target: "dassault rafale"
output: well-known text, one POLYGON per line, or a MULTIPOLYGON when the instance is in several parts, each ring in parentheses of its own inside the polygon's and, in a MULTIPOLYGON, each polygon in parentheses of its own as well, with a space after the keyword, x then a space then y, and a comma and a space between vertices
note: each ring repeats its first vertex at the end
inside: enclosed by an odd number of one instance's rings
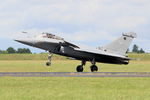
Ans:
POLYGON ((50 33, 43 33, 34 37, 18 39, 15 39, 15 41, 22 43, 27 45, 45 50, 49 52, 48 57, 48 62, 45 64, 48 66, 52 65, 51 64, 51 59, 53 54, 56 54, 72 58, 76 59, 81 61, 81 64, 76 67, 76 71, 78 72, 82 72, 84 71, 84 67, 87 61, 90 61, 91 63, 91 67, 90 65, 91 72, 95 72, 98 71, 98 67, 96 66, 96 62, 114 64, 125 64, 125 65, 129 64, 129 61, 132 60, 132 59, 128 57, 127 52, 128 49, 133 39, 137 37, 136 33, 130 32, 128 33, 123 33, 122 36, 115 40, 109 44, 102 47, 95 48, 89 47, 80 46, 69 42, 65 40, 65 39, 50 33))

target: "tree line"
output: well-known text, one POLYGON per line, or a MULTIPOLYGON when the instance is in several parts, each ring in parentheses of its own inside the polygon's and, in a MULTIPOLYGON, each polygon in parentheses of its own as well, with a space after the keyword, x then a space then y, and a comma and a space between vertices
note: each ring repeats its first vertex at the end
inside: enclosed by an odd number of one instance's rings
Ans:
POLYGON ((17 53, 22 54, 26 53, 30 54, 33 53, 29 50, 31 49, 25 48, 19 48, 16 50, 12 47, 10 47, 6 50, 0 50, 0 54, 13 54, 17 53))
POLYGON ((135 43, 133 46, 132 52, 135 53, 145 53, 145 51, 141 48, 139 48, 135 43))

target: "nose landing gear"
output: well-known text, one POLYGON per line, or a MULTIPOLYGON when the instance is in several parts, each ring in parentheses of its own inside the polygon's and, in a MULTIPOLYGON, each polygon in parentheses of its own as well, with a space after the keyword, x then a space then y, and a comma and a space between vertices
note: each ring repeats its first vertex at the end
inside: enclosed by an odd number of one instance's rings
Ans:
POLYGON ((48 62, 46 62, 46 66, 51 66, 51 59, 53 55, 53 53, 49 52, 48 55, 48 62))

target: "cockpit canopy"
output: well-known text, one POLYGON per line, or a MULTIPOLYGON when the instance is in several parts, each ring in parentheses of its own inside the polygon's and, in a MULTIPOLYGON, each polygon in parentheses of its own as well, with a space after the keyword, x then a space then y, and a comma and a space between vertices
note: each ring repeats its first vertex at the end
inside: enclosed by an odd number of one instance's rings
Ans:
POLYGON ((60 37, 50 33, 41 33, 43 34, 36 36, 38 37, 47 38, 60 40, 64 40, 64 39, 60 37))

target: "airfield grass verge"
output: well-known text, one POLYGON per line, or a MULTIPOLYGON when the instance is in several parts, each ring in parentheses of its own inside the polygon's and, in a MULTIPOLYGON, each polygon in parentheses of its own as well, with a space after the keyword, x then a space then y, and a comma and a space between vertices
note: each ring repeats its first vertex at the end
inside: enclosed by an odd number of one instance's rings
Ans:
MULTIPOLYGON (((44 64, 47 62, 47 54, 43 53, 45 54, 0 54, 0 72, 76 72, 76 66, 80 64, 81 64, 81 62, 76 60, 70 60, 65 57, 60 56, 55 54, 52 60, 52 66, 48 67, 44 64)), ((97 67, 98 66, 100 70, 98 71, 105 72, 150 72, 150 66, 149 68, 150 62, 150 54, 137 54, 131 53, 130 52, 129 57, 139 59, 137 60, 130 61, 130 64, 128 65, 119 65, 107 64, 97 63, 97 67)), ((91 64, 88 61, 85 67, 85 72, 89 72, 91 64)))
MULTIPOLYGON (((93 78, 87 77, 0 77, 0 100, 149 100, 150 98, 150 78, 136 78, 128 77, 124 78, 122 77, 109 77, 101 78, 91 77, 93 78)), ((61 56, 55 56, 55 58, 53 58, 52 65, 51 67, 48 67, 44 64, 47 60, 47 54, 33 54, 35 55, 29 54, 30 55, 26 54, 19 55, 13 54, 15 55, 0 55, 0 72, 76 72, 76 66, 80 64, 82 62, 74 60, 69 60, 65 58, 58 58, 61 56)), ((128 65, 117 65, 97 63, 97 66, 101 69, 98 71, 103 72, 150 72, 150 55, 145 54, 137 55, 132 54, 130 57, 135 58, 143 58, 138 60, 133 61, 128 65)), ((92 65, 88 62, 85 67, 85 72, 90 72, 90 67, 88 66, 92 65)))
POLYGON ((150 53, 139 54, 135 53, 129 53, 129 57, 132 58, 134 58, 138 61, 150 61, 150 53))
MULTIPOLYGON (((46 53, 42 53, 44 54, 0 54, 0 60, 47 60, 48 56, 48 54, 46 53)), ((53 54, 55 55, 51 58, 54 60, 62 60, 63 58, 63 60, 68 58, 61 56, 53 54)))
POLYGON ((150 79, 148 78, 94 78, 64 77, 35 77, 37 78, 29 77, 2 77, 4 78, 0 78, 0 99, 3 100, 149 100, 150 96, 150 88, 149 83, 150 79))
MULTIPOLYGON (((7 60, 3 61, 4 60, 0 61, 0 72, 76 72, 76 66, 80 64, 81 63, 80 61, 72 60, 53 60, 52 62, 52 66, 49 67, 45 65, 46 61, 44 60, 19 60, 21 61, 15 60, 7 60)), ((117 65, 107 64, 97 63, 97 65, 99 68, 99 72, 150 72, 150 61, 131 61, 129 65, 117 65)), ((85 69, 84 72, 90 72, 90 68, 91 64, 88 62, 84 68, 85 69)))

